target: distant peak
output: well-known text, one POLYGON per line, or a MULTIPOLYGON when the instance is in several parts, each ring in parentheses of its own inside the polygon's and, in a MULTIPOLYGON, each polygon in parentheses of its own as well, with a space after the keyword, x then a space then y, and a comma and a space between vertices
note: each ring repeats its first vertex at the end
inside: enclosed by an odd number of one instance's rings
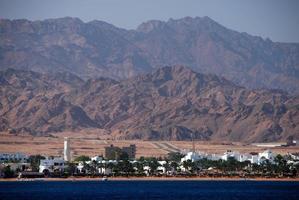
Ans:
POLYGON ((192 17, 188 16, 183 18, 177 19, 170 19, 166 22, 169 24, 176 24, 180 25, 184 24, 188 25, 199 24, 206 24, 221 25, 219 24, 215 21, 207 16, 201 17, 192 17))
POLYGON ((78 23, 82 23, 84 22, 80 19, 75 17, 70 17, 69 16, 60 18, 47 19, 43 21, 54 22, 69 23, 73 22, 78 23))
POLYGON ((104 21, 98 20, 93 20, 89 22, 87 22, 87 24, 92 25, 96 27, 101 28, 108 30, 112 30, 116 29, 120 30, 121 28, 116 27, 113 25, 104 21))
POLYGON ((165 22, 157 20, 151 20, 146 22, 145 22, 141 24, 137 27, 137 31, 141 32, 145 32, 146 33, 150 32, 155 29, 158 29, 164 26, 165 24, 165 22))
POLYGON ((197 27, 200 26, 208 28, 218 26, 216 27, 220 27, 221 25, 212 19, 207 16, 201 17, 192 17, 188 16, 183 18, 175 19, 171 18, 167 21, 154 20, 150 20, 139 25, 137 29, 137 31, 147 33, 151 32, 151 31, 165 28, 167 26, 171 26, 169 27, 176 26, 182 26, 180 25, 187 26, 193 26, 197 27))

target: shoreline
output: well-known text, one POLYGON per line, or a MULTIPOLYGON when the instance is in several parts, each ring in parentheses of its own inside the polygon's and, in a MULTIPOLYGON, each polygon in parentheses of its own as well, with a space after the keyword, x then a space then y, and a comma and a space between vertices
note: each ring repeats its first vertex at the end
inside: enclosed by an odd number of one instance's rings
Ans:
MULTIPOLYGON (((299 181, 299 177, 293 178, 250 178, 228 177, 218 177, 214 178, 206 177, 108 177, 108 181, 295 181, 295 182, 299 181)), ((93 178, 89 177, 71 177, 67 178, 20 178, 22 179, 14 178, 0 178, 0 182, 8 182, 21 181, 19 182, 26 181, 58 181, 102 181, 102 177, 97 177, 93 178)))

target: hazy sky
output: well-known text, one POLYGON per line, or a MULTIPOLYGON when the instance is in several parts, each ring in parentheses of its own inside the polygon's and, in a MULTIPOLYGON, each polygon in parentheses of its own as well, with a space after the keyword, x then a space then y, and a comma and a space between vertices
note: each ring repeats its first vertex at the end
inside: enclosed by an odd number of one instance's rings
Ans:
POLYGON ((68 16, 77 17, 85 21, 90 21, 95 19, 102 20, 122 28, 133 29, 143 22, 152 19, 167 20, 170 18, 178 19, 186 16, 198 17, 208 16, 223 25, 227 27, 238 31, 269 38, 274 41, 295 42, 299 42, 299 0, 79 0, 0 0, 0 17, 14 19, 24 18, 32 20, 63 17, 68 16))

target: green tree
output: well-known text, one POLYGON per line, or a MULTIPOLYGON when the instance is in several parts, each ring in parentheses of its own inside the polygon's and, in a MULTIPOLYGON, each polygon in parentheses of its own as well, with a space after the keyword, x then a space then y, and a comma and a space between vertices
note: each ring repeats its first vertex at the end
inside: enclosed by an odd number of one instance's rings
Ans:
POLYGON ((144 162, 145 160, 146 159, 142 156, 137 160, 140 162, 144 162))
POLYGON ((139 175, 144 174, 144 162, 138 161, 139 162, 135 162, 133 165, 133 168, 134 166, 137 170, 137 172, 139 175))
POLYGON ((97 173, 98 164, 94 159, 90 164, 90 171, 92 175, 96 175, 97 173))
POLYGON ((182 160, 180 159, 184 157, 184 155, 178 152, 170 152, 169 154, 168 152, 167 159, 167 160, 176 162, 180 162, 182 160))
POLYGON ((5 166, 3 170, 4 176, 4 178, 10 178, 14 177, 14 172, 15 171, 11 170, 10 166, 5 166))
POLYGON ((171 168, 170 164, 167 160, 166 163, 163 164, 163 168, 164 167, 166 172, 170 171, 171 169, 171 168))
POLYGON ((32 170, 33 171, 39 171, 40 160, 45 159, 45 157, 40 155, 31 155, 28 160, 29 164, 30 163, 32 170))
POLYGON ((125 174, 127 176, 132 173, 134 172, 134 170, 133 165, 127 160, 122 161, 118 162, 118 167, 120 171, 121 172, 125 174))
POLYGON ((189 160, 183 162, 183 166, 188 172, 193 173, 195 166, 194 162, 191 162, 193 161, 189 159, 189 160))
POLYGON ((229 171, 236 171, 238 168, 238 162, 235 158, 231 157, 229 157, 226 162, 226 170, 229 171))
POLYGON ((92 160, 90 158, 90 157, 83 155, 80 156, 74 159, 74 161, 79 162, 84 162, 92 160))
POLYGON ((92 171, 91 166, 91 165, 84 162, 84 167, 85 171, 87 174, 91 174, 91 169, 92 171))
POLYGON ((287 161, 287 160, 283 158, 283 155, 282 157, 279 153, 274 159, 274 161, 276 165, 275 172, 281 175, 282 177, 284 174, 291 173, 290 166, 288 166, 287 161))
POLYGON ((77 167, 75 163, 70 162, 68 163, 67 164, 67 169, 66 167, 65 171, 67 174, 72 176, 76 173, 77 167))
POLYGON ((113 163, 109 162, 108 164, 107 162, 106 169, 110 169, 111 170, 113 174, 118 173, 118 169, 117 165, 116 165, 113 163))
POLYGON ((157 158, 153 157, 149 158, 147 158, 147 163, 150 168, 150 174, 154 174, 157 170, 157 169, 160 165, 158 162, 157 158))
POLYGON ((173 162, 170 163, 171 168, 176 172, 178 170, 179 164, 178 163, 173 161, 173 162))

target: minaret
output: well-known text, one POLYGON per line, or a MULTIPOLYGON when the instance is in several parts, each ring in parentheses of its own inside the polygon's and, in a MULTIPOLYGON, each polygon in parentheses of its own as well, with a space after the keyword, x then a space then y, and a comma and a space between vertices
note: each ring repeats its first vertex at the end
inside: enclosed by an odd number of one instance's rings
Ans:
POLYGON ((65 137, 64 140, 64 160, 69 162, 70 160, 71 162, 70 147, 70 142, 68 137, 65 137))
POLYGON ((195 144, 194 137, 194 133, 192 131, 191 135, 192 139, 192 152, 195 153, 195 144))

